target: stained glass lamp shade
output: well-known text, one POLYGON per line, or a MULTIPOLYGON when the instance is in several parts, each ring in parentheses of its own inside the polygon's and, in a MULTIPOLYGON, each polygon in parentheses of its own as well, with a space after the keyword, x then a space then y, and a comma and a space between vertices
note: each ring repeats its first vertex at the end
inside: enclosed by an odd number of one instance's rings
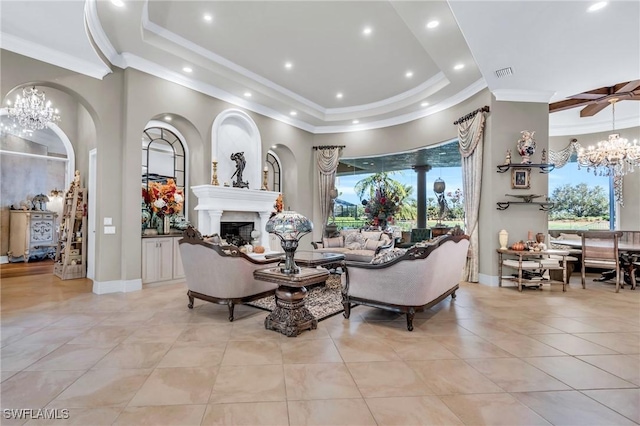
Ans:
POLYGON ((277 214, 268 221, 266 225, 266 231, 275 235, 280 239, 282 247, 285 253, 285 265, 281 268, 281 272, 288 274, 300 273, 300 268, 294 263, 294 254, 298 246, 299 239, 313 230, 313 225, 311 221, 302 215, 294 211, 282 211, 277 214))

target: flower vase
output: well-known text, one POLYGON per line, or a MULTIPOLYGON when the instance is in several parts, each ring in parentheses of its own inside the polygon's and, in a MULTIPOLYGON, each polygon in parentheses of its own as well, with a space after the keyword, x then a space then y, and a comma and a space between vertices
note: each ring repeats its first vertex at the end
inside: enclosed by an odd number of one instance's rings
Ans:
POLYGON ((499 237, 500 249, 504 250, 507 249, 508 239, 508 232, 504 229, 499 232, 499 237))
POLYGON ((170 234, 171 222, 171 218, 169 215, 165 215, 163 218, 162 222, 163 226, 163 234, 165 235, 170 234))

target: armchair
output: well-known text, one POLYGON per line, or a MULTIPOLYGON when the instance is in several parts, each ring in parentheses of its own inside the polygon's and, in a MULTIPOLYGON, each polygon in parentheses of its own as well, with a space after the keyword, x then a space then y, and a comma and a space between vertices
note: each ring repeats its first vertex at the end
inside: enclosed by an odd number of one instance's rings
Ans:
POLYGON ((185 273, 188 290, 187 295, 189 300, 188 307, 192 310, 195 298, 219 304, 227 305, 229 310, 229 321, 234 321, 234 306, 274 294, 278 284, 254 280, 253 270, 277 264, 280 258, 261 260, 252 258, 241 252, 234 246, 225 246, 215 245, 204 240, 200 233, 190 226, 184 233, 183 237, 179 242, 179 246, 185 273))
POLYGON ((347 262, 347 278, 343 293, 344 315, 348 320, 352 306, 365 305, 407 314, 407 330, 412 331, 415 312, 422 311, 438 303, 450 295, 454 299, 465 265, 469 243, 469 237, 465 235, 456 236, 444 235, 430 243, 416 246, 406 251, 402 256, 380 264, 368 264, 360 262, 347 262))

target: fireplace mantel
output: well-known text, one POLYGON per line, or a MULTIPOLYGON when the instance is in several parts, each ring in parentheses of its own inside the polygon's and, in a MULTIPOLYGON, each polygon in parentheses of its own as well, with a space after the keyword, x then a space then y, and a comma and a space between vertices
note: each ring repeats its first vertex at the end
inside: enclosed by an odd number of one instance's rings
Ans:
POLYGON ((259 230, 261 245, 267 248, 269 247, 269 235, 265 230, 266 223, 274 209, 274 204, 280 193, 276 192, 209 185, 201 185, 191 187, 198 200, 198 205, 194 208, 198 213, 198 227, 201 233, 207 235, 220 234, 220 222, 224 212, 252 212, 258 215, 255 219, 255 228, 259 230))

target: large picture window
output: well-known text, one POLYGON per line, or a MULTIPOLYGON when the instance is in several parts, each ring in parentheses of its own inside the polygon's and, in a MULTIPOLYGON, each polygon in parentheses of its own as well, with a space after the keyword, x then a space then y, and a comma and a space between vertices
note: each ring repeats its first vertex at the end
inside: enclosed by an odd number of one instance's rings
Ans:
POLYGON ((266 162, 269 174, 270 180, 269 184, 270 184, 269 190, 277 192, 282 192, 281 185, 281 169, 280 164, 277 158, 276 158, 271 152, 267 153, 266 162))
POLYGON ((184 192, 186 175, 186 167, 185 150, 182 142, 178 136, 170 130, 158 127, 150 127, 143 132, 142 139, 142 182, 143 188, 149 189, 149 183, 154 182, 166 183, 168 178, 174 179, 176 186, 184 192))

